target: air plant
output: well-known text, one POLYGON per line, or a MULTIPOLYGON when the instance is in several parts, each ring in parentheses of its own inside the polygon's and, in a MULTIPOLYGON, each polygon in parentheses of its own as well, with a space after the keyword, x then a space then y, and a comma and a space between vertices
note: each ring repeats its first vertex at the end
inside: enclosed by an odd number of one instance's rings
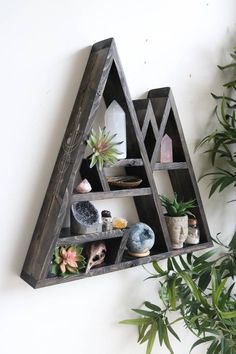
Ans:
POLYGON ((56 247, 54 253, 53 257, 51 270, 51 274, 59 276, 59 275, 63 275, 64 276, 70 274, 74 274, 79 273, 80 269, 83 269, 85 266, 85 259, 82 254, 81 255, 83 249, 81 247, 73 246, 66 247, 60 246, 62 247, 56 247))
POLYGON ((100 170, 101 170, 106 162, 109 166, 115 163, 118 159, 118 155, 122 153, 117 149, 116 150, 115 146, 119 145, 123 142, 115 142, 114 139, 115 138, 117 134, 111 135, 110 132, 107 132, 105 126, 102 130, 99 126, 99 132, 97 133, 92 129, 91 133, 87 142, 88 145, 92 151, 92 153, 89 157, 91 161, 90 166, 91 169, 97 162, 100 170))

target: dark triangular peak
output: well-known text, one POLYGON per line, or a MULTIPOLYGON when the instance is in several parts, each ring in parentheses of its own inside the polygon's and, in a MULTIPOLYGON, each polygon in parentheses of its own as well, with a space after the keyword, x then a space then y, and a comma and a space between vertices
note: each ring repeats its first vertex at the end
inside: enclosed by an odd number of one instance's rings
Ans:
POLYGON ((141 158, 141 154, 137 136, 136 134, 137 122, 134 110, 133 109, 133 104, 129 94, 124 75, 122 71, 117 53, 114 48, 114 60, 112 64, 111 68, 103 94, 105 102, 107 107, 115 100, 125 112, 126 127, 126 131, 129 132, 129 139, 127 139, 127 159, 136 159, 141 158))
MULTIPOLYGON (((87 168, 88 165, 84 159, 76 175, 74 187, 85 177, 93 182, 94 180, 94 186, 93 191, 103 192, 120 189, 119 185, 113 182, 115 177, 135 176, 141 183, 136 186, 142 188, 150 187, 150 185, 143 159, 145 155, 141 133, 137 123, 137 119, 133 105, 126 82, 114 41, 113 39, 108 56, 109 62, 105 65, 101 80, 102 84, 97 93, 99 96, 97 103, 93 108, 93 116, 91 120, 91 124, 86 127, 85 132, 84 141, 90 137, 92 127, 97 133, 100 125, 100 127, 105 127, 107 132, 118 134, 116 140, 124 142, 119 149, 122 154, 117 163, 113 164, 106 163, 101 170, 96 166, 91 169, 87 168), (105 110, 98 126, 97 121, 97 113, 99 112, 101 105, 104 105, 105 110)), ((84 150, 81 148, 81 154, 84 155, 84 150)))
POLYGON ((172 92, 170 88, 166 87, 149 91, 148 97, 151 101, 156 118, 160 125, 159 137, 156 141, 156 143, 151 162, 153 169, 160 169, 169 167, 174 169, 177 167, 183 168, 185 166, 186 168, 186 161, 189 160, 189 155, 182 128, 180 122, 179 117, 172 92), (163 112, 163 117, 161 118, 158 112, 160 109, 160 105, 163 112))
MULTIPOLYGON (((165 100, 167 109, 165 109, 166 115, 163 115, 163 118, 161 122, 162 130, 160 127, 160 140, 161 140, 166 138, 166 134, 171 138, 173 147, 173 162, 160 162, 160 145, 154 149, 152 160, 153 161, 152 168, 159 173, 161 171, 167 173, 167 177, 169 180, 173 190, 178 195, 180 199, 187 200, 196 200, 196 206, 194 209, 194 213, 198 221, 201 237, 201 243, 211 243, 211 239, 209 230, 201 199, 195 176, 188 151, 180 121, 173 95, 170 88, 162 88, 149 91, 148 96, 152 103, 154 111, 157 111, 160 100, 165 100), (157 152, 157 156, 154 155, 157 152)), ((156 115, 157 120, 159 123, 159 116, 156 115)), ((167 139, 167 145, 170 143, 167 139)))
POLYGON ((139 99, 141 100, 137 100, 133 101, 142 134, 144 141, 145 146, 148 154, 149 159, 151 162, 152 155, 155 147, 156 141, 158 138, 158 134, 159 130, 156 119, 150 100, 144 99, 139 99))

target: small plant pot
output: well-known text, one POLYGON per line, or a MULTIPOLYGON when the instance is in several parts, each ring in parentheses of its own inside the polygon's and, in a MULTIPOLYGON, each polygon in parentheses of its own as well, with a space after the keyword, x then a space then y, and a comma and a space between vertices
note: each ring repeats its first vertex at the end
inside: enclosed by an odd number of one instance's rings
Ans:
POLYGON ((179 249, 183 247, 183 243, 184 243, 188 235, 188 217, 186 214, 185 216, 175 217, 165 216, 165 218, 167 226, 170 236, 173 248, 174 249, 179 249))

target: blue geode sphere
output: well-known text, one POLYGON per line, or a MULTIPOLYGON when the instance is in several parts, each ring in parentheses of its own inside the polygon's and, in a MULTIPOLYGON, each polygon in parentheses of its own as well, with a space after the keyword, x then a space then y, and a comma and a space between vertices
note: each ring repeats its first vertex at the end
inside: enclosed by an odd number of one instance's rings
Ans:
POLYGON ((140 253, 140 254, 148 251, 153 247, 155 240, 155 235, 152 229, 146 224, 140 222, 140 223, 133 224, 130 228, 129 233, 127 244, 128 251, 134 253, 140 253))

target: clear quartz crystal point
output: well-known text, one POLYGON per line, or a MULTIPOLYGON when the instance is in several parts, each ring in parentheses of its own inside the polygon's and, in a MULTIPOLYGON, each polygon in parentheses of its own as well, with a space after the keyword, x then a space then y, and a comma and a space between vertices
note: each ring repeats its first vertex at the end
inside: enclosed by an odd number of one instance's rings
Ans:
POLYGON ((118 155, 118 159, 125 159, 127 155, 126 133, 126 120, 125 113, 119 104, 114 100, 112 102, 107 109, 105 113, 105 124, 106 130, 112 134, 116 134, 118 135, 114 138, 114 142, 121 142, 122 140, 122 144, 116 146, 116 149, 121 153, 118 155))

